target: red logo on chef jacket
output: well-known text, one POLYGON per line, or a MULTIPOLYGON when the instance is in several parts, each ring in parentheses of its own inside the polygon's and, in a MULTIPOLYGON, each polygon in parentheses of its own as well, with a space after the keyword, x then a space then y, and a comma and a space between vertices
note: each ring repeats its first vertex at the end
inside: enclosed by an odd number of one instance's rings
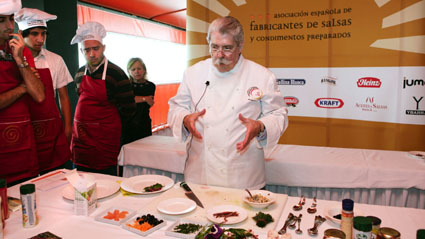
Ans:
POLYGON ((298 98, 291 96, 287 96, 289 97, 284 97, 284 102, 285 102, 287 106, 296 107, 296 106, 299 102, 298 98))
POLYGON ((335 98, 319 98, 314 101, 315 105, 320 108, 339 108, 343 107, 344 103, 341 99, 335 98))
POLYGON ((262 98, 263 94, 261 90, 257 87, 252 87, 248 89, 247 92, 249 99, 250 100, 254 101, 256 100, 260 100, 262 98))
POLYGON ((367 88, 380 88, 381 84, 382 84, 380 80, 380 79, 373 77, 364 77, 357 80, 357 85, 358 87, 367 88))

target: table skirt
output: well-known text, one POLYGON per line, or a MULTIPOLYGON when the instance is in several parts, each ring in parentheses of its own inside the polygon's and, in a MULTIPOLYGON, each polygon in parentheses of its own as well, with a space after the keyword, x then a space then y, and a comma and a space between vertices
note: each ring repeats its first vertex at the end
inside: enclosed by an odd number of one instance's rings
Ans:
MULTIPOLYGON (((266 185, 266 189, 273 192, 285 194, 296 197, 303 195, 310 199, 316 196, 317 199, 337 201, 340 201, 345 198, 351 198, 357 203, 392 206, 407 207, 425 209, 425 190, 422 190, 414 188, 405 189, 399 188, 391 188, 387 189, 383 188, 374 188, 370 189, 366 188, 332 188, 310 187, 302 187, 278 185, 266 185)), ((172 178, 175 182, 184 181, 184 176, 182 174, 150 168, 129 165, 125 165, 123 175, 125 177, 129 177, 146 174, 152 174, 163 175, 172 178)))

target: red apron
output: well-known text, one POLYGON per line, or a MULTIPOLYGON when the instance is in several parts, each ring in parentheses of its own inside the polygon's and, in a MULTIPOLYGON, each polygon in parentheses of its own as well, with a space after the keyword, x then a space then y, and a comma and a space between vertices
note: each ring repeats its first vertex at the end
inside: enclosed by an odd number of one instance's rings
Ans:
POLYGON ((83 76, 78 93, 79 93, 79 99, 76 108, 73 127, 72 139, 71 143, 73 162, 78 165, 98 170, 104 169, 117 165, 117 158, 120 150, 121 122, 117 107, 108 101, 106 92, 105 81, 107 66, 108 62, 105 58, 104 69, 102 79, 94 79, 86 75, 83 76))
MULTIPOLYGON (((38 163, 36 153, 34 134, 30 119, 30 115, 28 105, 29 99, 29 95, 25 94, 12 104, 7 107, 0 110, 0 177, 5 178, 10 183, 24 178, 36 176, 38 173, 38 163)), ((16 87, 22 83, 22 79, 19 70, 14 61, 0 61, 0 94, 16 87)))
POLYGON ((68 160, 70 159, 71 155, 70 149, 64 132, 64 126, 60 116, 60 114, 55 101, 53 83, 50 71, 47 67, 42 69, 37 69, 45 89, 45 100, 39 104, 33 100, 30 100, 30 108, 31 120, 33 125, 37 148, 39 168, 41 172, 61 166, 68 160))

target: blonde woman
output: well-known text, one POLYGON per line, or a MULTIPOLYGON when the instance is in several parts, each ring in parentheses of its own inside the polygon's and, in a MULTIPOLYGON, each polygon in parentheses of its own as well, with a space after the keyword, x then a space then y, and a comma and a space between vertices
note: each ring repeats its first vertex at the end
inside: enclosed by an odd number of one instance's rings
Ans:
POLYGON ((123 144, 129 143, 136 140, 140 139, 144 137, 152 135, 151 126, 150 109, 154 103, 154 95, 156 88, 155 84, 147 80, 147 74, 146 67, 142 59, 138 58, 131 58, 127 65, 127 71, 129 75, 130 80, 133 86, 134 96, 135 94, 135 100, 137 107, 136 113, 131 121, 125 128, 123 132, 123 144))

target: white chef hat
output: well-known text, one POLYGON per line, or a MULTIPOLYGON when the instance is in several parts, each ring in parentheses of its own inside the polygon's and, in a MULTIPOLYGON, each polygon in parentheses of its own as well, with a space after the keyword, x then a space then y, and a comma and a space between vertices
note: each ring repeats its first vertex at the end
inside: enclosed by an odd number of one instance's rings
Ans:
POLYGON ((40 10, 31 8, 22 8, 21 10, 16 13, 14 18, 16 23, 18 24, 20 30, 24 31, 24 30, 35 27, 47 27, 46 21, 58 19, 56 15, 52 15, 40 10))
POLYGON ((87 40, 96 40, 102 43, 102 39, 106 36, 106 31, 103 25, 97 22, 86 22, 86 23, 82 25, 76 30, 76 34, 71 41, 71 45, 77 43, 83 42, 87 40))
POLYGON ((3 15, 11 15, 20 10, 21 8, 21 0, 0 0, 0 14, 3 15))

